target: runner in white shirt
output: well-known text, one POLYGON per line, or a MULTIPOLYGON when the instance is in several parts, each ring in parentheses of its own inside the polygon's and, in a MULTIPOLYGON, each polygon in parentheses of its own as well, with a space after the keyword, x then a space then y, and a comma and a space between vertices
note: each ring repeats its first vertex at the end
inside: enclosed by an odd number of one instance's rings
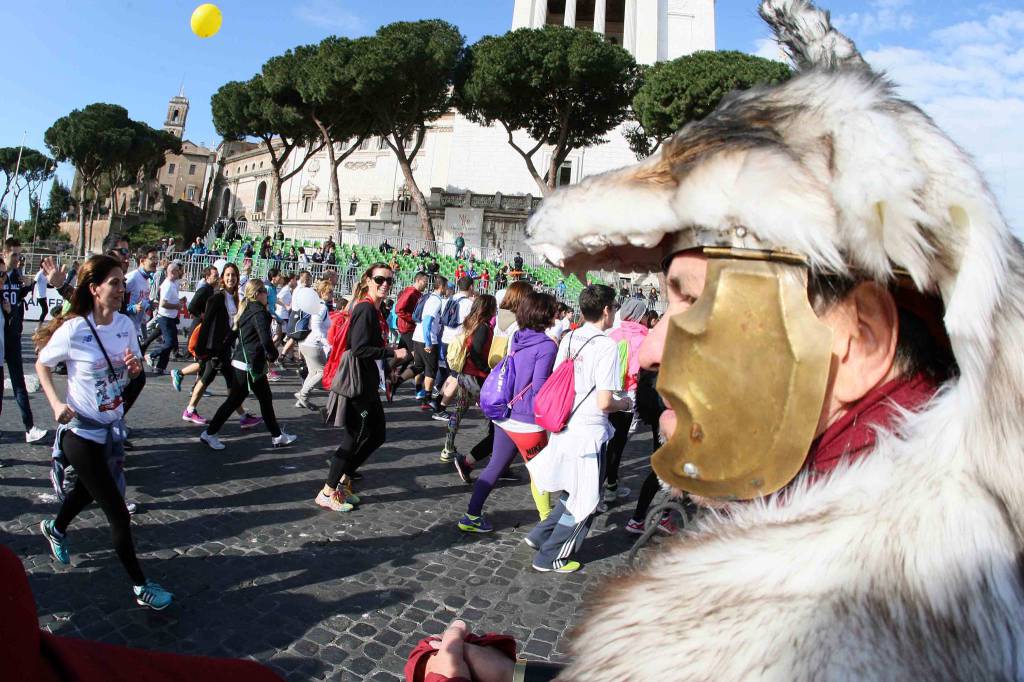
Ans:
POLYGON ((179 282, 182 271, 181 262, 175 261, 167 266, 167 276, 160 287, 159 304, 157 312, 157 319, 162 335, 161 347, 156 351, 151 350, 148 357, 150 366, 154 368, 157 375, 164 375, 171 353, 178 348, 178 335, 177 330, 179 314, 184 300, 181 296, 179 290, 179 282))
POLYGON ((39 345, 36 370, 57 422, 68 427, 59 436, 58 446, 77 472, 76 484, 67 496, 54 520, 44 520, 40 527, 54 558, 62 564, 70 564, 70 552, 65 534, 70 523, 93 501, 98 503, 110 523, 115 551, 134 585, 133 592, 138 604, 161 610, 171 603, 173 595, 145 577, 136 557, 126 504, 108 462, 123 455, 124 428, 122 419, 124 412, 123 392, 130 378, 143 372, 138 358, 139 346, 133 323, 119 312, 124 294, 124 275, 118 260, 104 256, 93 256, 81 269, 72 307, 67 315, 42 328, 35 339, 39 345), (68 371, 67 395, 62 400, 53 383, 52 370, 60 362, 66 363, 68 371))
POLYGON ((614 289, 605 285, 590 285, 580 294, 580 308, 586 322, 582 327, 566 335, 560 345, 554 368, 555 373, 568 358, 574 358, 574 411, 562 432, 552 434, 546 448, 527 464, 533 482, 540 491, 562 493, 558 506, 530 532, 527 544, 538 549, 532 565, 535 570, 568 573, 579 569, 582 565, 573 559, 586 536, 601 498, 605 447, 613 432, 607 414, 632 409, 632 399, 621 394, 622 379, 616 343, 604 333, 612 327, 617 308, 614 289))
POLYGON ((38 322, 42 323, 48 313, 47 286, 48 286, 45 272, 40 268, 35 278, 35 288, 34 292, 36 301, 41 310, 40 316, 38 322))
POLYGON ((127 275, 125 296, 126 310, 135 327, 137 336, 141 337, 147 316, 152 306, 150 295, 152 281, 158 265, 158 256, 155 248, 149 248, 138 251, 138 267, 127 275))

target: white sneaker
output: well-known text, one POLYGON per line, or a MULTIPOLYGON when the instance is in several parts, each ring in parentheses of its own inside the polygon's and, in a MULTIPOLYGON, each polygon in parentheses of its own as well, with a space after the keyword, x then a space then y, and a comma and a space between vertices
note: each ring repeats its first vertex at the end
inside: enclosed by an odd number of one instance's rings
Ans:
POLYGON ((30 444, 39 442, 47 436, 47 431, 35 426, 25 433, 25 441, 30 444))
POLYGON ((279 436, 272 438, 272 443, 273 447, 284 447, 291 444, 297 440, 297 436, 282 431, 279 436))
POLYGON ((200 435, 200 440, 212 449, 217 451, 225 449, 226 446, 214 435, 209 435, 205 429, 200 435))

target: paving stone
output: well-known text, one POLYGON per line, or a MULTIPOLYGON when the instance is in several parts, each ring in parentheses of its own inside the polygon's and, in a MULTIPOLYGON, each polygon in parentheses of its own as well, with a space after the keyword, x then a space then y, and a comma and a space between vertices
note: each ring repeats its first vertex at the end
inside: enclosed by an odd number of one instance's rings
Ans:
MULTIPOLYGON (((142 505, 133 520, 133 535, 145 572, 177 594, 177 600, 166 612, 154 613, 136 606, 110 543, 105 517, 97 508, 89 508, 72 523, 73 566, 52 563, 38 532, 39 521, 56 514, 48 479, 49 443, 33 447, 9 436, 22 430, 17 408, 11 404, 0 415, 0 460, 0 540, 22 558, 37 602, 40 627, 57 634, 177 653, 246 658, 266 663, 290 680, 399 681, 407 652, 422 636, 439 635, 456 616, 468 618, 474 631, 501 631, 513 635, 531 659, 565 660, 565 634, 579 619, 581 601, 608 576, 620 574, 633 539, 622 528, 636 498, 599 517, 580 553, 586 570, 570 576, 539 574, 529 568, 533 555, 521 540, 537 519, 527 484, 497 486, 488 500, 488 516, 497 528, 489 536, 466 536, 454 528, 471 492, 437 456, 445 427, 423 416, 406 388, 387 409, 389 442, 369 458, 357 489, 366 502, 349 515, 321 511, 312 501, 337 441, 336 431, 293 405, 299 380, 292 370, 272 388, 277 415, 285 429, 300 436, 293 448, 271 449, 265 431, 244 432, 230 419, 220 435, 228 448, 215 454, 198 444, 198 429, 179 421, 185 395, 175 392, 167 380, 151 380, 129 416, 136 448, 127 458, 128 496, 142 505)), ((621 471, 626 486, 638 490, 649 469, 650 434, 638 434, 627 447, 621 471)), ((471 410, 457 444, 467 449, 483 435, 487 423, 471 410)), ((53 430, 52 416, 41 392, 30 396, 39 426, 53 430)), ((199 409, 213 413, 225 398, 220 382, 199 409)), ((26 365, 34 362, 28 324, 23 342, 26 365)))

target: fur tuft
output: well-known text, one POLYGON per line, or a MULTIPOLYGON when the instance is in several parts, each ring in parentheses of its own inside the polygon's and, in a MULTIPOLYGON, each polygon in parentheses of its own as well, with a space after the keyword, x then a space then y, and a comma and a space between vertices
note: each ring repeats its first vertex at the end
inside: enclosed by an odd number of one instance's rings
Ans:
POLYGON ((834 69, 840 67, 859 66, 868 68, 853 42, 833 27, 829 12, 818 9, 810 0, 763 0, 759 9, 760 15, 773 29, 779 42, 799 69, 816 68, 834 69))

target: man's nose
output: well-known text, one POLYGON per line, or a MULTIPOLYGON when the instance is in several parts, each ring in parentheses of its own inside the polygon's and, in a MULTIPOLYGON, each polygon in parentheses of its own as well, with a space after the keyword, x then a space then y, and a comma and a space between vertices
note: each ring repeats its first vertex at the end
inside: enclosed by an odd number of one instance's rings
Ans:
POLYGON ((645 369, 652 371, 659 371, 662 359, 667 331, 668 320, 668 316, 664 315, 661 319, 645 338, 640 348, 639 355, 640 366, 645 369))

